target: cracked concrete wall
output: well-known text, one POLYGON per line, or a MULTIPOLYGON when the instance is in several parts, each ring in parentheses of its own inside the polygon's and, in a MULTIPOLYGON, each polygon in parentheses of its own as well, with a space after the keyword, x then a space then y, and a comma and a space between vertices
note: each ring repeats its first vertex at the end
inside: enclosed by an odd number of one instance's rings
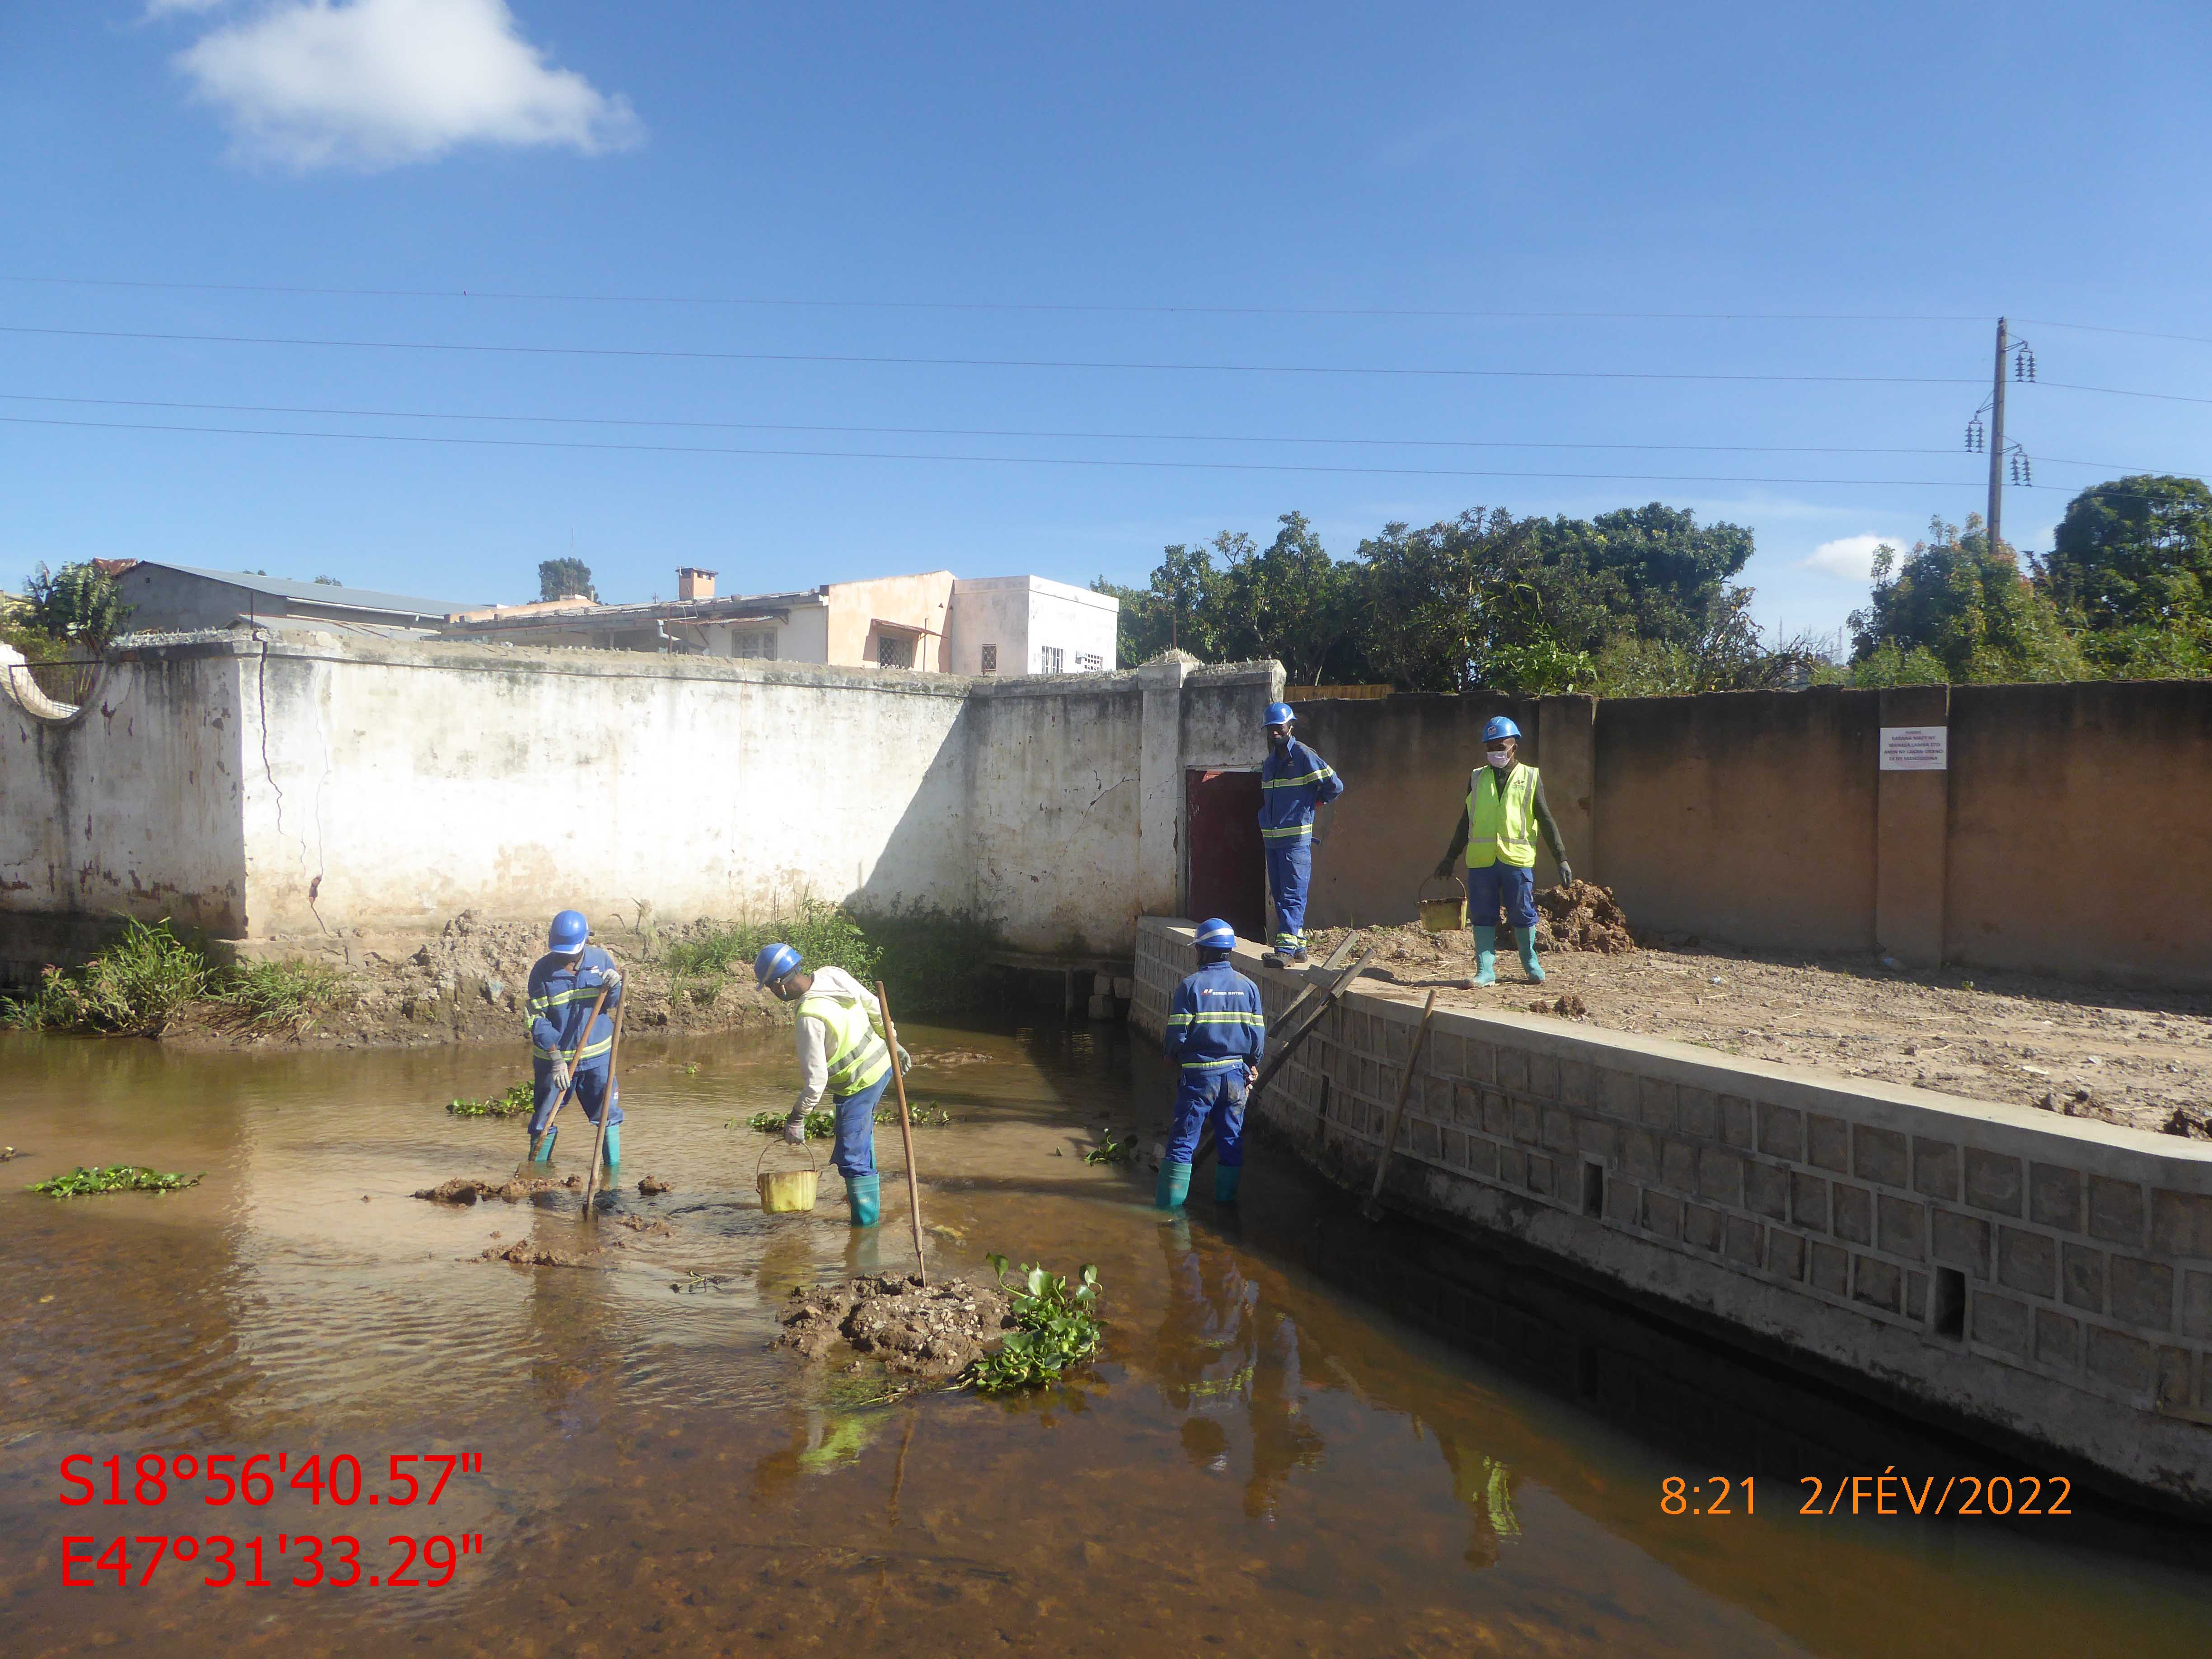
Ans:
POLYGON ((240 825, 246 782, 242 758, 244 664, 228 643, 185 654, 131 651, 110 659, 80 708, 58 714, 52 704, 0 694, 0 914, 43 918, 45 930, 11 929, 0 945, 8 978, 36 973, 38 956, 127 915, 234 937, 244 922, 246 888, 240 825))

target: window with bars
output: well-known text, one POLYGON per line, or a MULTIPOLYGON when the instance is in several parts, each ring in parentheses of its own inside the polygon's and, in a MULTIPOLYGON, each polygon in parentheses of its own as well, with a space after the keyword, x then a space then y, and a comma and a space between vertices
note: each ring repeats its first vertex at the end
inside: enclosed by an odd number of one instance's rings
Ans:
POLYGON ((738 658, 774 659, 777 657, 777 635, 773 632, 734 633, 731 637, 732 655, 738 658))
POLYGON ((980 649, 980 672, 984 675, 995 675, 998 671, 998 647, 995 643, 983 644, 980 649))
POLYGON ((911 668, 915 665, 915 641, 911 636, 887 635, 878 635, 877 641, 877 665, 880 667, 911 668))
POLYGON ((1040 647, 1040 672, 1050 674, 1063 672, 1065 668, 1065 652, 1062 647, 1040 647))

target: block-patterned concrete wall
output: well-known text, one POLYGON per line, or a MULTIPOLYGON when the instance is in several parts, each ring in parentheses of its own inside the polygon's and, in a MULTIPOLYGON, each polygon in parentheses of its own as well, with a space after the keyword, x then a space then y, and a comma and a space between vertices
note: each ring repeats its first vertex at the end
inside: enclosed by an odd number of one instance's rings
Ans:
MULTIPOLYGON (((1506 1236, 1611 1282, 2008 1436, 2060 1450, 2177 1504, 2212 1511, 2212 1147, 2004 1107, 1722 1058, 1692 1047, 1580 1029, 1545 1017, 1439 1012, 1414 1079, 1385 1190, 1401 1205, 1453 1224, 1506 1236)), ((1420 1013, 1402 998, 1357 991, 1347 995, 1255 1108, 1316 1164, 1364 1191, 1371 1176, 1420 1013)), ((1133 1021, 1156 1033, 1175 982, 1194 960, 1186 927, 1148 921, 1140 937, 1133 1021)), ((1301 987, 1247 951, 1243 963, 1278 1018, 1301 987)))

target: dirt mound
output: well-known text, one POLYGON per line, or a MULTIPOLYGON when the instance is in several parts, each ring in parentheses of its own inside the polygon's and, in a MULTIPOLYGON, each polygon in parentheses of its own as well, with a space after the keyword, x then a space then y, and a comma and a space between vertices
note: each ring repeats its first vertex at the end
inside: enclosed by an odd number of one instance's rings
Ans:
POLYGON ((1553 1015, 1565 1019, 1583 1020, 1588 1018, 1588 1007, 1583 998, 1571 993, 1550 1001, 1540 1000, 1530 1003, 1530 1011, 1534 1013, 1553 1015))
POLYGON ((1564 951, 1583 951, 1610 954, 1634 951, 1638 946, 1627 918, 1616 902, 1612 890, 1585 881, 1578 880, 1538 892, 1535 901, 1554 949, 1564 951))
POLYGON ((639 1181, 637 1189, 641 1195, 651 1196, 665 1194, 672 1190, 672 1183, 664 1179, 654 1176, 645 1176, 639 1181))
POLYGON ((793 1292, 793 1305, 779 1317, 786 1330, 774 1346, 795 1350, 811 1359, 822 1359, 841 1339, 860 1354, 878 1358, 891 1370, 927 1377, 951 1376, 962 1371, 1008 1327, 1006 1300, 999 1291, 954 1279, 924 1287, 916 1276, 887 1274, 865 1277, 793 1292))
POLYGON ((581 1189, 585 1183, 582 1176, 572 1176, 562 1181, 538 1177, 512 1178, 498 1182, 473 1178, 454 1178, 432 1188, 416 1190, 412 1195, 420 1200, 459 1206, 472 1206, 480 1200, 498 1198, 513 1204, 537 1192, 556 1189, 581 1189))
POLYGON ((568 1255, 527 1240, 520 1240, 509 1245, 486 1249, 477 1259, 489 1261, 503 1261, 515 1265, 558 1267, 582 1267, 589 1265, 583 1258, 568 1255))

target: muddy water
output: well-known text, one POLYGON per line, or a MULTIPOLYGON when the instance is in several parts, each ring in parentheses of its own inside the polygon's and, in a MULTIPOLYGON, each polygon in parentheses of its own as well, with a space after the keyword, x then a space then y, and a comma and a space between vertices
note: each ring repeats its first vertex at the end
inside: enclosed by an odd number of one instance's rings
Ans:
MULTIPOLYGON (((1986 1460, 1524 1273, 1469 1272, 1468 1247, 1358 1224, 1337 1197, 1256 1152, 1241 1219, 1196 1202, 1187 1222, 1159 1220, 1145 1177, 1082 1162, 1101 1127, 1150 1127, 1165 1080, 1116 1036, 1054 1030, 907 1033, 911 1047, 991 1057, 919 1072, 915 1091, 956 1119, 919 1137, 935 1267, 981 1273, 987 1251, 1103 1271, 1109 1358, 1086 1387, 1007 1404, 946 1394, 870 1407, 870 1376, 825 1373, 766 1347, 792 1285, 907 1261, 904 1196, 889 1179, 881 1232, 851 1234, 833 1175, 813 1217, 763 1217, 752 1194, 762 1138, 724 1122, 788 1100, 783 1042, 725 1037, 633 1054, 620 1196, 589 1223, 573 1194, 449 1210, 411 1200, 413 1188, 511 1169, 520 1127, 449 1117, 444 1102, 502 1089, 517 1057, 475 1050, 264 1058, 166 1054, 154 1045, 0 1037, 0 1138, 21 1150, 0 1181, 0 1608, 11 1656, 122 1648, 166 1655, 881 1653, 1562 1654, 2203 1654, 2212 1639, 2212 1552, 2203 1535, 2101 1510, 2076 1491, 2070 1516, 2008 1520, 1799 1515, 1798 1474, 1990 1472, 1986 1460), (358 1456, 364 1496, 350 1507, 283 1487, 266 1507, 210 1506, 204 1479, 154 1504, 62 1506, 61 1459, 154 1454, 358 1456), (134 1543, 129 1587, 63 1588, 65 1536, 264 1537, 269 1588, 205 1587, 213 1551, 187 1567, 134 1543), (358 1537, 363 1579, 399 1565, 392 1534, 482 1537, 446 1587, 307 1588, 301 1534, 358 1537), (70 1164, 122 1161, 207 1175, 190 1193, 53 1202, 20 1188, 70 1164), (435 1507, 375 1508, 393 1454, 482 1454, 482 1474, 454 1474, 435 1507), (1753 1476, 1754 1513, 1665 1515, 1663 1481, 1686 1476, 1692 1510, 1712 1504, 1712 1475, 1753 1476), (589 1267, 526 1269, 477 1258, 520 1238, 592 1260, 589 1267)), ((562 1172, 581 1170, 581 1125, 571 1124, 562 1172)))

